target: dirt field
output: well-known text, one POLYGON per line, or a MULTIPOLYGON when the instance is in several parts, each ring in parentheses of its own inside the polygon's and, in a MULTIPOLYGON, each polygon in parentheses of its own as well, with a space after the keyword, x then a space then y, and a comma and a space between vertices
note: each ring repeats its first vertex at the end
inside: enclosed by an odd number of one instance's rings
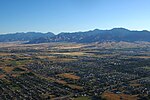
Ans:
POLYGON ((80 79, 80 77, 72 74, 73 73, 64 73, 62 74, 58 74, 58 76, 71 79, 76 80, 80 79))
POLYGON ((108 100, 137 100, 138 98, 136 96, 132 95, 120 94, 116 94, 109 92, 105 92, 105 94, 104 92, 102 96, 108 100))

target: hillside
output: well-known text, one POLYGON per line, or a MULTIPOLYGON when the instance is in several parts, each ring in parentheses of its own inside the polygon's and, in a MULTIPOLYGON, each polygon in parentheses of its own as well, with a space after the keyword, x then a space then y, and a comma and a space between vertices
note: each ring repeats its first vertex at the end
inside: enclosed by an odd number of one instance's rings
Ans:
POLYGON ((38 38, 45 37, 49 38, 53 36, 54 36, 54 34, 50 32, 46 33, 34 32, 28 32, 26 33, 21 33, 7 34, 0 35, 0 42, 5 42, 20 41, 30 41, 38 38))

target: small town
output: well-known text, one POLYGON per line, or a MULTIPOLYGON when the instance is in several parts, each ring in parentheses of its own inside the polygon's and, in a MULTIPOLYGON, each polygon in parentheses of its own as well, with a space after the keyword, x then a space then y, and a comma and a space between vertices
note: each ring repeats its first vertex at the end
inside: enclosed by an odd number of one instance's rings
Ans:
POLYGON ((0 84, 0 99, 5 100, 12 99, 34 99, 38 100, 43 99, 47 100, 49 99, 60 100, 58 99, 71 100, 78 100, 79 98, 83 99, 102 100, 106 100, 110 98, 115 98, 133 100, 147 100, 150 96, 150 68, 149 70, 150 62, 150 54, 149 52, 150 48, 142 48, 142 50, 138 48, 120 48, 115 50, 111 47, 101 48, 101 45, 105 45, 110 43, 103 44, 94 47, 95 44, 91 44, 92 47, 88 45, 74 44, 59 44, 59 45, 49 44, 45 44, 44 46, 38 45, 19 45, 19 43, 17 47, 13 45, 6 47, 1 47, 0 50, 0 84))

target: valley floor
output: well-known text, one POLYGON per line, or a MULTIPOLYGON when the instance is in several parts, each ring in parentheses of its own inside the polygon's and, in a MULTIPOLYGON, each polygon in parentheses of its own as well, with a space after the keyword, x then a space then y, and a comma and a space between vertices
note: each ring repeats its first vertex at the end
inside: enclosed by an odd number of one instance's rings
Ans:
POLYGON ((136 42, 132 43, 126 42, 106 42, 104 43, 79 44, 75 43, 54 43, 32 44, 4 43, 0 43, 0 100, 30 100, 32 99, 37 100, 50 100, 48 99, 57 100, 150 100, 150 42, 136 42))

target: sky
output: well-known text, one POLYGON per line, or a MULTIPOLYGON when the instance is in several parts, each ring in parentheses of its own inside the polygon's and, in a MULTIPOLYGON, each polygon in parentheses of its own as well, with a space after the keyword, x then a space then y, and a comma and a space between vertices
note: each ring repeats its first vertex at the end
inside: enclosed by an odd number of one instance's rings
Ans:
POLYGON ((60 33, 61 32, 69 32, 84 31, 96 29, 110 29, 114 28, 123 27, 132 30, 150 30, 150 0, 0 0, 0 34, 6 33, 25 32, 33 31, 38 32, 52 32, 56 34, 60 33))

